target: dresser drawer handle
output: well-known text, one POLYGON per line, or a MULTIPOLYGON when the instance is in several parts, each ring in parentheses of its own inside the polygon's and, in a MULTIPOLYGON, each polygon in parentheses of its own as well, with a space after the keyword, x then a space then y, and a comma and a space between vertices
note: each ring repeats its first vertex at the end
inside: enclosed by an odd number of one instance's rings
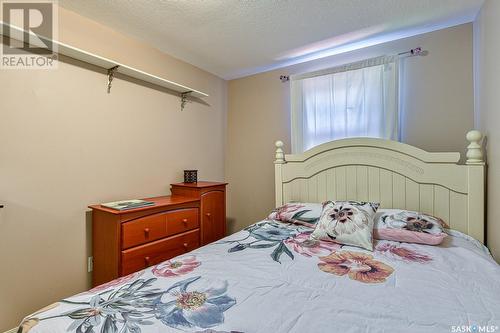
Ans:
POLYGON ((149 230, 149 228, 145 228, 144 231, 145 236, 148 237, 149 237, 150 228, 149 230))
POLYGON ((189 219, 183 219, 182 221, 185 226, 187 226, 188 220, 189 219))
POLYGON ((206 216, 209 217, 211 216, 211 213, 206 213, 206 216))
POLYGON ((149 266, 150 264, 150 257, 148 256, 147 255, 144 259, 146 266, 149 266))
POLYGON ((184 243, 183 246, 186 250, 188 247, 188 243, 184 243))

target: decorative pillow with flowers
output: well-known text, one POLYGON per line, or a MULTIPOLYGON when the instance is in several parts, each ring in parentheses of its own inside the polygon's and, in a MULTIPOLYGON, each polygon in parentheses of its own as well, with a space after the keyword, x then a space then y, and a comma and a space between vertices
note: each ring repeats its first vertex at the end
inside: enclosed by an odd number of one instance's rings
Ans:
POLYGON ((372 251, 373 249, 373 240, 372 235, 373 231, 374 217, 379 205, 378 203, 350 201, 328 201, 323 204, 321 216, 311 237, 318 240, 329 240, 337 243, 342 244, 360 247, 372 251))
POLYGON ((442 219, 423 213, 412 211, 390 209, 392 210, 381 210, 377 215, 375 219, 374 236, 377 239, 390 240, 394 241, 432 245, 439 245, 447 235, 442 228, 448 228, 442 219))
POLYGON ((318 203, 306 203, 297 202, 293 203, 288 203, 272 211, 268 218, 272 220, 288 223, 298 224, 306 226, 313 228, 318 221, 322 211, 322 204, 318 203))

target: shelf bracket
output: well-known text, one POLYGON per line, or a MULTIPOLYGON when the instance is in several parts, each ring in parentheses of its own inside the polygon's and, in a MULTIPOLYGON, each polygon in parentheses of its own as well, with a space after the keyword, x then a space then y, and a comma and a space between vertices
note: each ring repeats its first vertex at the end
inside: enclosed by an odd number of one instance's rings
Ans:
POLYGON ((180 94, 181 100, 181 111, 183 111, 185 107, 185 106, 188 102, 188 95, 189 97, 192 92, 191 91, 187 91, 180 94))
POLYGON ((107 88, 107 93, 109 94, 111 90, 112 84, 112 82, 114 78, 115 73, 119 67, 120 66, 116 66, 109 69, 108 70, 108 74, 107 72, 108 77, 107 88))

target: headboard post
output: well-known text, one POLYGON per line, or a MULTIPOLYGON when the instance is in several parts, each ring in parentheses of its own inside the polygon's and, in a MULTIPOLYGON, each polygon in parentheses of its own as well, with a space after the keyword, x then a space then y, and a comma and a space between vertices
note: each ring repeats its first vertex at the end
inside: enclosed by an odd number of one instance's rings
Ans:
POLYGON ((275 187, 276 203, 276 207, 283 205, 283 196, 282 173, 282 165, 286 163, 283 147, 284 145, 282 141, 276 141, 275 144, 276 148, 274 165, 275 163, 275 187))
POLYGON ((476 130, 472 130, 467 133, 466 138, 470 143, 467 148, 466 158, 467 157, 466 163, 468 170, 468 207, 467 207, 469 226, 468 234, 480 241, 484 243, 484 232, 485 234, 484 225, 479 223, 469 223, 474 220, 484 221, 485 217, 484 197, 485 195, 485 163, 483 157, 482 147, 480 143, 482 139, 482 133, 476 130))
POLYGON ((466 164, 470 165, 471 164, 475 164, 484 165, 483 155, 482 148, 480 142, 482 139, 482 133, 477 130, 472 130, 467 133, 466 138, 470 143, 467 148, 466 158, 467 156, 466 164))

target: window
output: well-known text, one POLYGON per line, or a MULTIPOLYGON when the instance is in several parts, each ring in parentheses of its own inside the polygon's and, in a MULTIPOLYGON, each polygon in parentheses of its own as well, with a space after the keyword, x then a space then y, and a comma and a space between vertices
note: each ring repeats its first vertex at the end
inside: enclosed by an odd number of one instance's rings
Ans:
POLYGON ((375 137, 395 140, 399 139, 398 124, 398 56, 383 56, 323 71, 292 77, 291 89, 292 105, 292 153, 299 153, 325 142, 338 139, 352 137, 375 137))

